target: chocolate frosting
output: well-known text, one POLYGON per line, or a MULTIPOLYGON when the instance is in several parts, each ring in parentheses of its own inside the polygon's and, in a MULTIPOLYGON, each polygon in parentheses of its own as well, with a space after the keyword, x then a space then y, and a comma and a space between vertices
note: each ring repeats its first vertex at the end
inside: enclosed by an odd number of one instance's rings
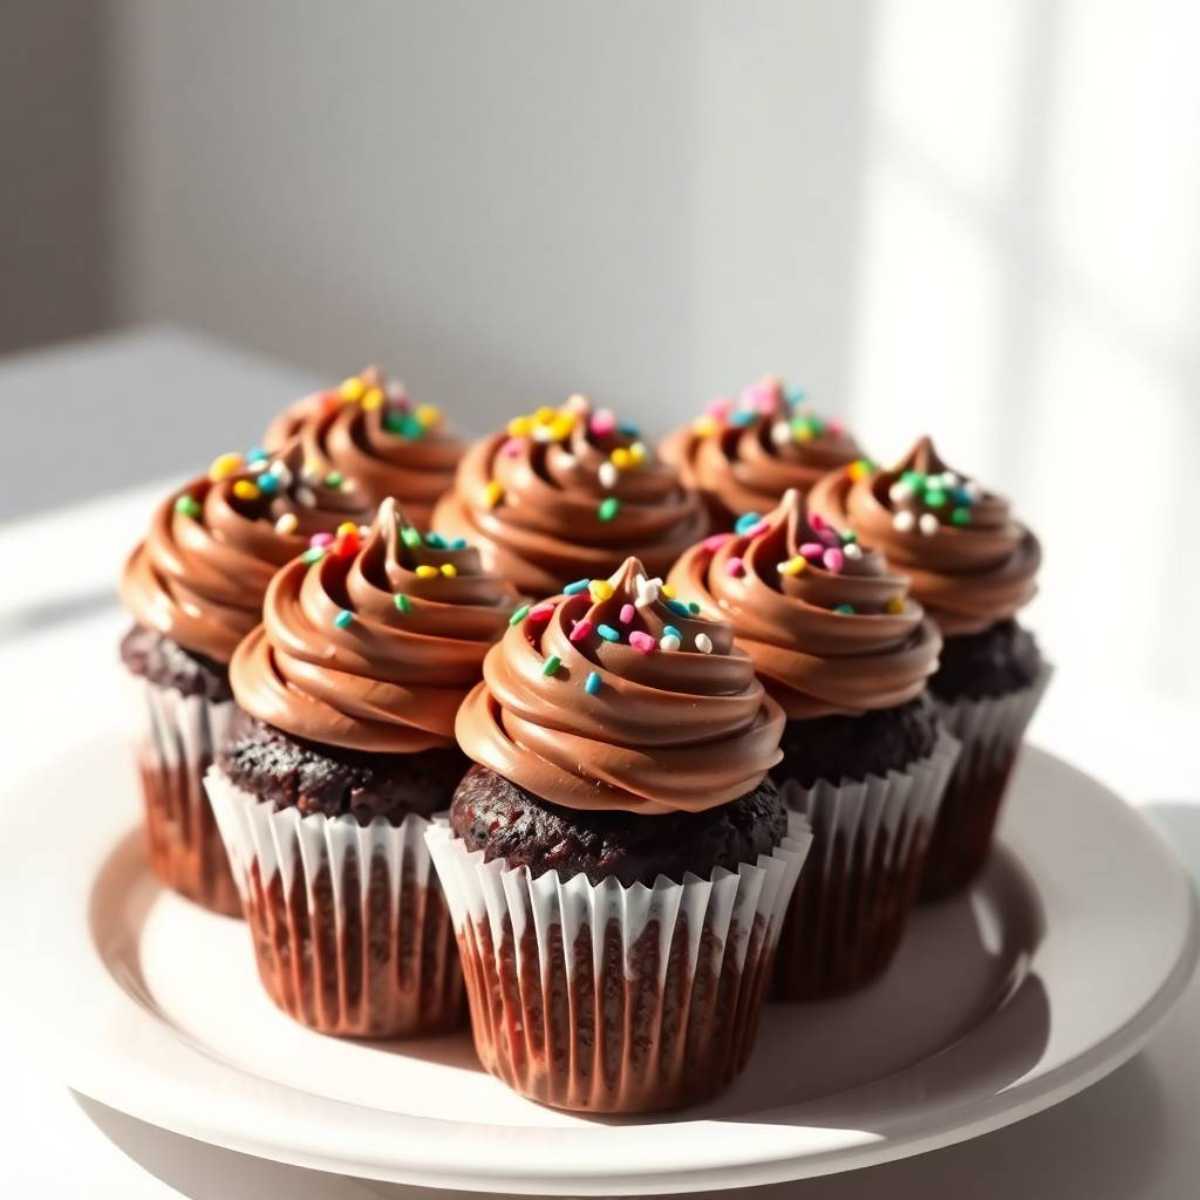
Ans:
POLYGON ((784 716, 756 679, 750 657, 734 646, 730 626, 690 612, 687 606, 662 594, 660 580, 647 578, 641 562, 630 557, 608 581, 593 581, 590 589, 556 597, 535 607, 487 654, 483 683, 473 690, 459 711, 455 733, 467 755, 551 804, 580 809, 617 809, 648 816, 677 811, 700 812, 751 793, 778 760, 784 716))
POLYGON ((481 571, 477 551, 416 532, 393 499, 385 500, 363 544, 294 560, 277 573, 267 591, 261 624, 239 646, 229 669, 236 702, 251 715, 294 736, 322 744, 381 753, 405 753, 452 745, 455 713, 466 692, 478 680, 485 652, 505 628, 517 599, 509 584, 481 571))
POLYGON ((937 664, 942 639, 919 605, 906 596, 906 579, 890 570, 882 555, 807 512, 800 491, 791 489, 765 519, 743 519, 744 532, 715 536, 687 551, 669 577, 681 599, 697 602, 705 613, 730 621, 738 644, 749 654, 767 688, 792 720, 834 715, 853 715, 900 705, 920 695, 937 664))
POLYGON ((302 448, 294 444, 278 456, 247 463, 234 455, 221 456, 209 477, 198 477, 168 496, 155 511, 147 535, 126 560, 120 586, 122 600, 138 624, 160 632, 188 650, 227 664, 240 640, 259 622, 263 598, 277 568, 304 550, 313 534, 332 534, 342 523, 369 519, 364 497, 352 485, 331 483, 304 470, 302 448))
POLYGON ((762 512, 772 508, 787 489, 796 488, 805 493, 828 471, 862 457, 855 439, 837 422, 813 415, 802 392, 785 389, 780 381, 770 377, 743 391, 737 404, 727 399, 715 401, 706 414, 670 435, 662 445, 662 456, 678 466, 684 483, 703 492, 716 524, 727 527, 733 517, 749 512, 762 512))
POLYGON ((428 529, 435 500, 452 484, 454 470, 466 445, 445 428, 439 411, 432 405, 413 406, 400 383, 389 382, 378 368, 370 367, 337 387, 305 397, 276 417, 265 433, 264 446, 274 450, 299 436, 307 459, 325 471, 337 471, 358 482, 374 506, 389 496, 396 498, 419 529, 428 529))
POLYGON ((610 575, 630 553, 638 555, 652 573, 664 573, 681 551, 707 531, 707 518, 700 497, 681 486, 675 470, 654 457, 631 427, 619 424, 608 410, 594 411, 583 397, 573 397, 565 406, 514 419, 507 432, 495 434, 472 446, 460 464, 453 489, 436 505, 433 528, 477 542, 489 568, 509 578, 527 596, 545 596, 580 578, 610 575))
POLYGON ((885 553, 890 563, 910 578, 912 592, 947 636, 976 633, 1012 616, 1034 597, 1042 552, 1036 535, 1012 518, 1007 500, 982 488, 973 480, 947 468, 928 437, 922 437, 896 468, 853 478, 845 471, 829 474, 814 490, 809 500, 812 509, 837 525, 846 525, 885 553))

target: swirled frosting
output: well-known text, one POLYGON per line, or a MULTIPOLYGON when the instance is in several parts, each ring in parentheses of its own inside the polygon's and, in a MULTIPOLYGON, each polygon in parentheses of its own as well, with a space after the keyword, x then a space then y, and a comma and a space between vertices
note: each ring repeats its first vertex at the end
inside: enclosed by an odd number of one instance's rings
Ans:
POLYGON ((609 576, 630 553, 639 556, 652 573, 663 574, 682 550, 706 532, 707 518, 700 497, 682 486, 674 469, 661 461, 640 441, 637 430, 616 420, 609 410, 594 410, 583 397, 573 397, 564 406, 513 419, 506 430, 476 443, 461 461, 453 487, 436 506, 433 528, 474 541, 491 569, 510 578, 526 596, 543 596, 557 591, 576 578, 609 576))
POLYGON ((455 711, 478 677, 486 651, 506 627, 517 598, 508 584, 481 570, 477 551, 430 534, 422 536, 404 516, 394 500, 385 500, 363 543, 354 539, 296 558, 277 573, 267 591, 261 624, 239 644, 229 672, 237 704, 252 715, 294 736, 320 743, 380 753, 405 753, 452 745, 455 711))
POLYGON ((784 716, 757 681, 751 659, 734 645, 729 625, 707 619, 665 594, 660 580, 647 578, 641 562, 630 557, 609 580, 580 581, 567 592, 528 610, 486 657, 483 682, 472 691, 459 712, 456 730, 460 746, 472 758, 552 804, 581 809, 619 809, 645 815, 704 810, 732 801, 754 790, 778 759, 784 716))
POLYGON ((743 391, 737 402, 725 397, 714 402, 703 416, 668 436, 661 448, 663 457, 678 466, 684 483, 703 492, 716 525, 726 529, 734 517, 749 512, 763 512, 773 507, 789 487, 805 493, 828 471, 862 458, 857 443, 838 421, 820 418, 809 409, 803 391, 785 388, 779 380, 769 377, 743 391))
POLYGON ((907 597, 907 580, 890 570, 881 553, 860 545, 852 533, 836 530, 815 514, 808 514, 800 492, 792 488, 774 510, 763 518, 744 517, 736 533, 713 536, 682 555, 669 579, 681 599, 698 603, 704 613, 730 621, 738 644, 752 657, 759 676, 792 720, 837 714, 850 715, 897 706, 920 695, 936 667, 942 639, 919 605, 907 597))
POLYGON ((147 535, 125 562, 120 588, 122 600, 137 623, 160 632, 188 650, 227 664, 240 640, 259 622, 263 599, 275 570, 305 549, 313 535, 332 535, 342 524, 370 519, 364 498, 351 484, 306 473, 301 448, 294 444, 278 456, 247 461, 235 454, 218 457, 208 475, 196 478, 167 497, 155 510, 147 535))
POLYGON ((1030 530, 1012 518, 1008 501, 945 465, 928 437, 921 438, 896 468, 852 477, 847 471, 832 473, 819 483, 810 496, 810 508, 835 524, 847 526, 884 552, 889 562, 909 577, 912 592, 948 637, 980 632, 1012 616, 1034 597, 1041 558, 1040 542, 1030 530))
POLYGON ((373 505, 391 496, 397 499, 418 528, 427 530, 435 501, 450 485, 465 444, 445 427, 439 410, 433 405, 412 405, 402 385, 389 381, 374 366, 344 381, 339 387, 307 396, 276 417, 265 433, 264 446, 274 450, 299 437, 307 460, 324 473, 335 471, 356 480, 373 505))

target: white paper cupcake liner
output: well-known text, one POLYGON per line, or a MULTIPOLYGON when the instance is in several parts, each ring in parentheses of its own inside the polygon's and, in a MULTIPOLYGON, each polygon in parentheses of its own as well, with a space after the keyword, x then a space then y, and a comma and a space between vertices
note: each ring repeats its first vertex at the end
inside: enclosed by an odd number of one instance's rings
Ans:
POLYGON ((268 994, 289 1016, 321 1032, 346 1036, 401 1037, 459 1028, 464 1018, 464 999, 453 929, 424 838, 429 821, 411 813, 396 827, 381 817, 362 827, 353 816, 302 815, 294 806, 279 810, 236 786, 215 766, 206 777, 207 788, 252 932, 259 973, 268 994))
POLYGON ((555 871, 533 878, 528 868, 508 869, 500 859, 485 863, 483 851, 470 852, 444 823, 435 823, 425 835, 449 903, 463 964, 476 1047, 484 1066, 523 1095, 550 1105, 593 1112, 634 1113, 678 1107, 716 1093, 741 1069, 750 1051, 782 919, 812 838, 805 819, 792 813, 787 836, 773 852, 732 872, 718 867, 706 881, 689 874, 679 884, 660 876, 654 885, 625 887, 611 878, 593 886, 583 873, 564 879, 555 871))
POLYGON ((153 869, 167 885, 208 908, 229 915, 239 915, 240 905, 220 838, 203 785, 204 776, 227 732, 236 707, 232 700, 214 701, 140 679, 132 681, 133 703, 141 718, 136 737, 138 765, 143 795, 148 852, 153 869))
POLYGON ((897 949, 915 899, 930 838, 948 779, 959 752, 958 740, 943 729, 931 755, 906 769, 860 780, 820 781, 808 789, 794 781, 783 782, 780 789, 792 810, 806 815, 813 829, 813 846, 787 912, 776 961, 772 998, 789 1001, 812 1000, 850 991, 867 984, 886 968, 897 949))
POLYGON ((1050 664, 1043 664, 1033 685, 1003 697, 937 703, 944 725, 962 742, 962 751, 949 781, 932 838, 921 887, 922 899, 938 899, 963 888, 979 873, 989 853, 1004 796, 1027 729, 1054 672, 1050 664))

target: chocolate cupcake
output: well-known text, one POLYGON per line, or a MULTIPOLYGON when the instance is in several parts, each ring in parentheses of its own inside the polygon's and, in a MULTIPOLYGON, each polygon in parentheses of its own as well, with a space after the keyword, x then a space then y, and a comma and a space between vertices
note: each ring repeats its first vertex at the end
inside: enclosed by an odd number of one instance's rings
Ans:
POLYGON ((333 539, 340 525, 352 529, 369 517, 361 494, 338 478, 306 477, 298 446, 275 458, 222 455, 204 476, 173 492, 156 510, 146 537, 127 559, 121 581, 121 598, 136 623, 120 644, 123 662, 138 684, 145 723, 137 747, 150 861, 157 875, 172 888, 215 911, 236 916, 241 906, 203 788, 203 778, 234 712, 227 667, 239 640, 259 622, 262 602, 275 569, 306 549, 312 536, 333 539))
POLYGON ((765 693, 725 624, 706 621, 666 596, 631 558, 608 580, 591 580, 526 610, 485 661, 484 678, 462 706, 456 726, 460 745, 477 762, 456 792, 448 826, 435 825, 427 836, 457 929, 477 1052, 486 1068, 525 1096, 557 1107, 597 1113, 640 1113, 696 1103, 723 1088, 743 1066, 751 1048, 779 927, 809 840, 803 818, 790 816, 766 772, 777 761, 782 712, 765 693))
POLYGON ((336 387, 307 396, 276 417, 265 433, 264 446, 275 450, 299 438, 307 461, 323 473, 334 471, 356 480, 374 507, 390 496, 397 500, 418 529, 428 529, 435 500, 452 484, 454 471, 466 445, 446 428, 439 408, 430 404, 413 405, 401 383, 389 382, 378 368, 370 367, 336 387))
POLYGON ((660 450, 664 459, 676 465, 685 484, 701 491, 709 507, 714 529, 727 530, 739 515, 764 512, 776 506, 786 490, 794 488, 805 494, 828 471, 863 459, 856 441, 838 421, 826 419, 813 413, 802 390, 785 388, 777 378, 769 377, 743 390, 737 403, 725 397, 713 402, 705 414, 667 437, 660 450))
POLYGON ((1012 518, 1007 501, 945 465, 928 438, 922 438, 896 468, 853 479, 843 472, 829 475, 812 493, 813 509, 880 546, 894 566, 909 577, 912 590, 945 636, 941 664, 929 685, 947 726, 962 743, 962 751, 944 797, 925 869, 921 895, 933 899, 962 889, 978 874, 989 852, 1000 808, 1026 729, 1048 682, 1049 671, 1032 636, 1015 622, 1015 614, 1034 597, 1042 550, 1034 534, 1012 518))
POLYGON ((534 597, 555 593, 577 578, 608 577, 630 553, 639 557, 653 574, 663 573, 682 550, 705 533, 708 525, 700 497, 681 485, 674 469, 659 461, 641 440, 636 428, 619 422, 609 410, 593 410, 584 397, 573 397, 561 409, 545 408, 510 421, 507 430, 476 443, 461 461, 453 488, 437 505, 432 524, 443 533, 464 537, 478 545, 488 567, 510 579, 525 596, 534 597))
POLYGON ((403 1036, 454 1028, 462 1018, 462 990, 450 922, 422 839, 430 815, 447 807, 468 764, 453 742, 454 717, 462 698, 479 677, 484 654, 507 625, 516 597, 508 585, 481 571, 476 552, 432 535, 421 536, 388 499, 362 545, 352 538, 290 562, 273 579, 263 607, 263 624, 242 640, 231 663, 231 685, 241 712, 205 780, 252 932, 260 977, 272 1000, 295 1019, 324 1033, 378 1037, 403 1036))
POLYGON ((763 683, 788 716, 782 739, 783 758, 771 772, 788 804, 811 820, 815 844, 788 912, 777 961, 774 995, 787 1001, 812 999, 859 988, 878 975, 894 956, 915 898, 937 809, 956 750, 925 693, 927 680, 935 669, 941 638, 918 604, 906 596, 906 580, 890 570, 880 554, 807 512, 800 492, 791 489, 765 518, 742 521, 739 533, 714 536, 685 553, 669 577, 679 598, 731 623, 738 646, 749 654, 763 683))

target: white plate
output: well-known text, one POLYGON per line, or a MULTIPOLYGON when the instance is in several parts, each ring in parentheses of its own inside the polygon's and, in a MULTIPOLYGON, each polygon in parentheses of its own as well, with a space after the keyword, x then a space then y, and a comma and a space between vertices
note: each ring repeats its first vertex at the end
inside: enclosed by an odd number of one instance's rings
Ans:
POLYGON ((477 1068, 466 1036, 391 1045, 345 1042, 314 1035, 275 1011, 258 987, 244 924, 205 913, 157 887, 142 861, 131 775, 121 746, 111 743, 67 752, 55 774, 26 782, 6 844, 14 866, 0 883, 3 910, 17 935, 0 1017, 20 1023, 74 1088, 147 1121, 232 1149, 346 1174, 444 1187, 575 1194, 668 1192, 779 1181, 861 1167, 970 1138, 1044 1109, 1094 1082, 1137 1051, 1180 994, 1197 959, 1197 924, 1189 881, 1154 831, 1107 789, 1044 753, 1029 751, 1008 804, 1002 848, 970 896, 920 912, 892 970, 868 992, 828 1005, 768 1008, 754 1060, 733 1089, 714 1103, 678 1116, 637 1121, 588 1118, 553 1112, 521 1100, 477 1068))

